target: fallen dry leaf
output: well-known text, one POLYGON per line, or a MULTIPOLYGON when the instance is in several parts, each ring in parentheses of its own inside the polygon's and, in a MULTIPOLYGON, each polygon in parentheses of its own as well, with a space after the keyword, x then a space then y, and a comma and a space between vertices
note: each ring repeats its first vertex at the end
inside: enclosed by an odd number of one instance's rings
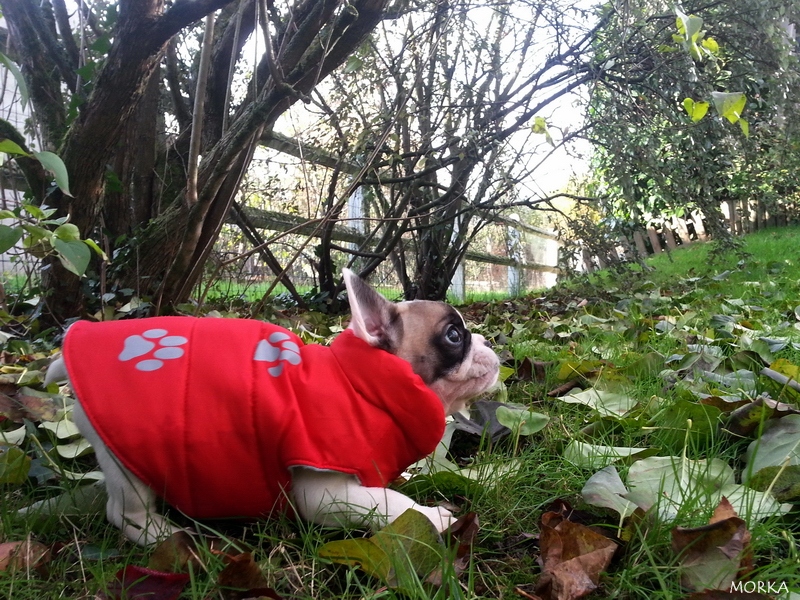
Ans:
POLYGON ((35 541, 29 539, 23 541, 0 543, 0 572, 9 571, 21 571, 28 572, 32 571, 40 575, 46 574, 46 570, 51 558, 51 552, 49 547, 35 541))
MULTIPOLYGON (((516 363, 515 375, 518 380, 525 381, 533 381, 538 383, 542 383, 546 381, 546 370, 553 365, 552 361, 548 362, 542 361, 532 361, 529 357, 525 357, 518 363, 516 363)), ((513 364, 509 366, 515 366, 513 364)))
POLYGON ((4 415, 10 420, 16 423, 21 423, 25 417, 25 413, 21 408, 19 403, 12 397, 16 390, 13 390, 10 394, 5 392, 0 392, 0 414, 4 415))
POLYGON ((708 589, 715 590, 730 590, 732 583, 752 570, 752 551, 750 547, 751 534, 746 527, 745 521, 738 517, 727 498, 723 497, 713 514, 708 525, 695 528, 675 527, 672 531, 672 548, 678 555, 681 568, 681 584, 691 590, 700 591, 708 589))
POLYGON ((545 512, 541 518, 540 548, 542 567, 542 574, 536 588, 536 594, 544 600, 572 600, 588 594, 597 588, 600 575, 608 566, 618 546, 609 538, 587 527, 567 520, 563 515, 553 512, 545 512))
POLYGON ((25 418, 32 420, 36 422, 43 421, 55 421, 58 417, 58 411, 61 406, 62 401, 50 396, 41 396, 25 393, 26 388, 21 388, 15 398, 16 402, 23 412, 25 418))
POLYGON ((200 566, 201 562, 197 553, 197 547, 192 537, 186 531, 178 531, 159 544, 154 551, 148 562, 148 568, 157 571, 175 573, 187 572, 189 564, 200 566))
POLYGON ((174 573, 166 573, 134 565, 129 565, 117 572, 115 580, 108 584, 106 592, 98 595, 103 600, 130 600, 138 598, 147 598, 147 600, 177 600, 186 585, 190 580, 190 574, 174 573))
POLYGON ((232 556, 228 555, 224 558, 228 564, 224 568, 219 574, 217 583, 221 590, 222 596, 227 600, 243 600, 253 598, 270 598, 274 600, 281 600, 280 596, 268 586, 267 580, 263 572, 253 558, 250 552, 232 556))
MULTIPOLYGON (((455 548, 454 564, 454 571, 457 576, 466 570, 472 555, 472 550, 479 531, 479 520, 476 513, 471 512, 459 518, 444 534, 449 535, 449 548, 455 548)), ((443 577, 442 568, 438 567, 426 578, 426 582, 439 586, 443 584, 443 577)))

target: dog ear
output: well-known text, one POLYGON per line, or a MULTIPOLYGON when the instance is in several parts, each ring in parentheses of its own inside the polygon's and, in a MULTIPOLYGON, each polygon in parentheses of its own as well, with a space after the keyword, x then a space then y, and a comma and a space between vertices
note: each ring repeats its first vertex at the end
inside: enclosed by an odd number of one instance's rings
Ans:
POLYGON ((398 318, 398 312, 395 304, 387 300, 362 280, 350 269, 345 268, 342 272, 348 295, 351 312, 351 319, 350 328, 354 331, 355 335, 372 346, 391 351, 394 346, 393 342, 397 334, 396 330, 398 318))

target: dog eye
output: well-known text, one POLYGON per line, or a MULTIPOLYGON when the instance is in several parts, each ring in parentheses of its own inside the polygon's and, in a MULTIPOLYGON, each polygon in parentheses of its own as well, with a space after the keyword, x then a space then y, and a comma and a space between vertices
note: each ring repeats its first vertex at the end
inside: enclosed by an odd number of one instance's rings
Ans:
POLYGON ((451 325, 447 329, 445 333, 446 340, 450 343, 454 345, 460 345, 462 342, 462 334, 455 326, 451 325))

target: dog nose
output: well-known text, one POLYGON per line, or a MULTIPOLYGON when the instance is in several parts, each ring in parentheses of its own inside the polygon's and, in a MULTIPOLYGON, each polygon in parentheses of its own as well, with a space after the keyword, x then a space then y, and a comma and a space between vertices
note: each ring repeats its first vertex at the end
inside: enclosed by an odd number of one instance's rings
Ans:
POLYGON ((483 344, 485 346, 488 348, 491 348, 491 344, 488 340, 484 339, 483 344))

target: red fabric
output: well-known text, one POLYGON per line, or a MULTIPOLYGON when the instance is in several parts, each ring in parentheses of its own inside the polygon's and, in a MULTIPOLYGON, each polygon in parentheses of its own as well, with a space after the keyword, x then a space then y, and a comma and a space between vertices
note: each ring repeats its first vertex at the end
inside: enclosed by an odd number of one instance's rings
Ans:
POLYGON ((304 345, 297 336, 278 326, 253 320, 179 317, 159 317, 99 323, 77 322, 68 331, 63 352, 73 388, 97 432, 124 465, 176 508, 194 518, 257 517, 285 507, 290 481, 289 466, 301 465, 353 474, 367 487, 386 486, 409 465, 432 452, 444 433, 444 412, 440 401, 402 359, 368 345, 346 329, 330 346, 304 345))

